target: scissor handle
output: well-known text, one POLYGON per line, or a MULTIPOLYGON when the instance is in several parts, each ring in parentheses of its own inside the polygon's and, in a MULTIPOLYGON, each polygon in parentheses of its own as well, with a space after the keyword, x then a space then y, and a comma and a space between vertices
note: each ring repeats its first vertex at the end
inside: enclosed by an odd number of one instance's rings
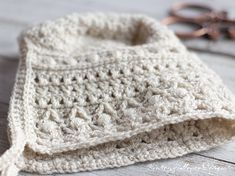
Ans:
POLYGON ((197 38, 206 35, 206 34, 210 36, 209 37, 215 40, 218 39, 219 35, 220 35, 217 27, 212 25, 209 26, 211 27, 206 27, 204 26, 200 23, 195 22, 191 21, 188 19, 171 16, 169 16, 161 21, 162 24, 168 25, 178 23, 185 23, 191 25, 198 26, 199 28, 191 32, 175 32, 175 33, 179 38, 184 39, 188 39, 197 38))
POLYGON ((231 39, 235 40, 235 28, 229 28, 228 30, 228 34, 231 39))
POLYGON ((171 16, 170 16, 166 18, 161 21, 162 24, 168 25, 178 23, 185 23, 190 25, 194 25, 195 27, 195 25, 199 27, 200 28, 191 32, 175 32, 175 33, 179 38, 186 39, 190 39, 200 37, 208 33, 207 32, 207 31, 201 24, 193 22, 187 19, 171 16))
POLYGON ((235 20, 232 20, 228 19, 223 22, 228 25, 227 29, 227 33, 229 38, 235 40, 235 20))
POLYGON ((180 18, 185 18, 189 20, 201 22, 205 20, 207 20, 211 18, 226 18, 227 14, 225 11, 216 11, 210 7, 206 5, 202 4, 192 3, 178 3, 174 5, 173 5, 171 9, 170 10, 170 15, 180 18), (182 9, 196 9, 205 11, 207 12, 202 12, 201 14, 194 17, 192 17, 181 15, 179 13, 180 10, 184 10, 182 9))

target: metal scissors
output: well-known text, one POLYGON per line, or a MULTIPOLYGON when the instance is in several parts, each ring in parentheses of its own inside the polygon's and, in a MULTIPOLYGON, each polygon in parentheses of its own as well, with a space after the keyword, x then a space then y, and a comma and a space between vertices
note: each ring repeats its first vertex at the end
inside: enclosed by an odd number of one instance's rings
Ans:
POLYGON ((192 25, 197 27, 196 29, 190 32, 175 32, 178 37, 184 39, 190 39, 204 36, 208 36, 209 38, 214 40, 218 39, 221 35, 225 35, 229 37, 231 39, 235 39, 235 20, 230 19, 227 12, 222 10, 218 11, 208 6, 202 4, 192 3, 179 3, 171 7, 169 12, 169 16, 162 20, 162 23, 166 25, 181 23, 188 25, 192 25), (202 13, 197 16, 190 17, 185 15, 183 15, 179 12, 183 10, 197 10, 202 13))

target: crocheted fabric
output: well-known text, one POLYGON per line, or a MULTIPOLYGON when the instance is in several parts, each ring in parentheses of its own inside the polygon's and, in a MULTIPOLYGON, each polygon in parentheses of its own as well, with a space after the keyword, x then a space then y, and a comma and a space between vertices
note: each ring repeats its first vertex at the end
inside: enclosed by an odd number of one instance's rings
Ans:
POLYGON ((209 149, 230 139, 235 135, 235 113, 234 98, 230 91, 224 86, 220 78, 182 45, 171 31, 154 20, 148 17, 140 15, 114 14, 89 14, 79 15, 75 14, 57 20, 48 22, 32 28, 23 33, 20 40, 21 57, 15 85, 10 105, 9 116, 9 135, 12 146, 0 159, 0 169, 3 175, 16 175, 18 170, 40 173, 56 173, 73 172, 122 166, 144 161, 181 156, 185 154, 209 149))

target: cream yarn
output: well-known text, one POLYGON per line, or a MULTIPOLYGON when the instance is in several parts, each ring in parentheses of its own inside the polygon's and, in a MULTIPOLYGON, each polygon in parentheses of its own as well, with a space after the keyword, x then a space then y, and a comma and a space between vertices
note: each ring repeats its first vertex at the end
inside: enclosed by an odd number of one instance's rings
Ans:
POLYGON ((113 14, 97 14, 72 15, 31 28, 23 33, 20 40, 21 57, 15 85, 9 109, 9 135, 12 146, 0 159, 0 169, 3 175, 16 175, 19 170, 23 170, 42 174, 72 172, 123 166, 144 161, 181 156, 185 154, 209 149, 230 139, 235 135, 235 117, 234 98, 230 91, 224 86, 220 78, 197 58, 194 54, 188 52, 171 31, 151 18, 141 15, 113 14))

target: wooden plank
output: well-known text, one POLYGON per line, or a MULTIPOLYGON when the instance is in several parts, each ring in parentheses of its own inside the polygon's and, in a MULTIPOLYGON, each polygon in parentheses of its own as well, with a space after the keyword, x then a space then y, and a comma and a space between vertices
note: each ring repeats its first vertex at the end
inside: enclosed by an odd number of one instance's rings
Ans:
POLYGON ((220 146, 212 149, 208 151, 198 153, 200 154, 198 155, 200 155, 211 158, 226 162, 230 163, 235 164, 235 141, 232 141, 220 146))
MULTIPOLYGON (((73 176, 86 176, 90 174, 98 176, 112 175, 115 176, 134 176, 138 175, 145 176, 154 176, 159 175, 163 176, 176 175, 182 175, 186 176, 197 175, 211 175, 218 176, 220 175, 233 176, 235 172, 235 165, 201 156, 190 154, 180 158, 160 160, 152 162, 139 163, 131 166, 111 169, 100 170, 89 172, 74 173, 73 176)), ((29 176, 30 174, 22 173, 22 175, 29 176)), ((65 174, 57 174, 61 176, 65 176, 65 174)))
POLYGON ((17 71, 18 62, 17 60, 9 59, 5 59, 1 57, 0 58, 0 102, 4 103, 8 103, 10 98, 14 83, 15 79, 16 69, 17 71))
POLYGON ((0 103, 0 157, 2 153, 8 148, 9 148, 9 144, 7 136, 7 115, 8 105, 0 103))

